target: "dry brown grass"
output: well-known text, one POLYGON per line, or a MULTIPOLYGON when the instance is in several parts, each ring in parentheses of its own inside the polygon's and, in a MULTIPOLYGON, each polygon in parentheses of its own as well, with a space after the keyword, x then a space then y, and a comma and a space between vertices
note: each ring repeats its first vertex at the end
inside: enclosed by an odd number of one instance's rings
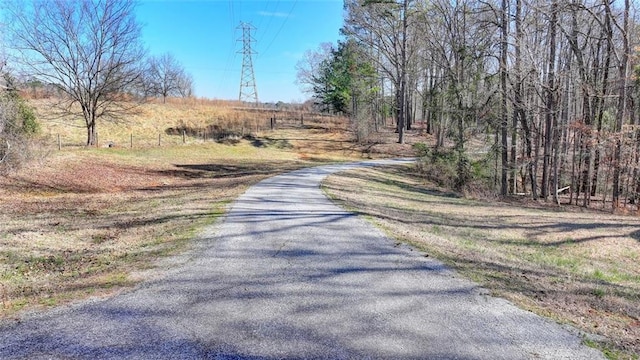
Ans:
MULTIPOLYGON (((98 147, 103 147, 110 143, 120 147, 132 147, 136 148, 158 146, 159 136, 161 145, 166 146, 182 144, 183 140, 182 136, 171 136, 171 129, 184 128, 190 130, 189 136, 184 141, 188 143, 200 142, 211 135, 206 133, 207 128, 214 125, 240 131, 244 127, 248 133, 257 129, 265 129, 269 118, 262 116, 256 116, 229 106, 219 106, 196 99, 169 99, 167 103, 153 102, 142 104, 136 108, 127 116, 114 120, 100 119, 97 125, 97 129, 99 142, 98 147)), ((32 105, 36 108, 39 120, 44 124, 43 129, 44 135, 49 137, 51 145, 56 144, 59 135, 63 147, 76 147, 83 146, 86 142, 86 133, 84 129, 84 120, 68 116, 58 119, 51 111, 53 100, 47 99, 31 100, 32 105)))
POLYGON ((640 353, 640 221, 634 217, 619 216, 593 211, 565 211, 468 200, 426 183, 408 167, 358 170, 330 177, 324 185, 329 194, 343 204, 366 215, 393 236, 415 245, 501 296, 511 300, 524 307, 564 322, 570 323, 587 333, 600 335, 610 357, 635 358, 640 353))
MULTIPOLYGON (((133 109, 128 115, 113 120, 99 119, 97 126, 98 138, 98 147, 106 147, 109 143, 119 147, 142 148, 146 147, 163 146, 198 143, 213 139, 222 131, 242 136, 246 135, 259 137, 271 131, 270 118, 275 116, 277 127, 300 123, 302 119, 307 127, 317 127, 325 129, 343 130, 345 126, 346 118, 293 110, 247 107, 236 102, 190 98, 168 98, 166 103, 156 100, 141 104, 133 109), (182 133, 184 129, 187 135, 183 140, 182 133)), ((52 146, 57 146, 59 137, 63 147, 83 147, 86 143, 86 132, 83 118, 67 116, 61 117, 52 111, 55 99, 36 99, 29 102, 36 110, 39 120, 43 125, 43 132, 52 146)))
MULTIPOLYGON (((196 129, 216 124, 236 128, 242 128, 242 119, 256 119, 266 114, 252 109, 236 108, 234 104, 194 99, 181 100, 169 99, 166 104, 155 102, 146 104, 123 123, 100 123, 98 128, 101 145, 112 140, 116 147, 84 148, 85 133, 81 122, 40 117, 45 139, 50 144, 42 150, 50 155, 30 163, 9 176, 0 176, 0 318, 19 316, 22 311, 58 305, 92 295, 101 296, 135 284, 146 276, 141 270, 155 267, 158 259, 185 249, 200 230, 215 219, 236 196, 261 179, 285 171, 320 163, 359 159, 371 156, 393 156, 399 148, 394 142, 391 131, 388 141, 377 144, 378 151, 372 154, 366 146, 355 146, 350 142, 351 136, 346 130, 345 119, 306 114, 303 126, 292 114, 288 120, 283 112, 278 113, 277 130, 261 128, 246 139, 214 141, 189 136, 183 144, 181 135, 169 135, 166 130, 181 125, 196 129), (130 134, 151 133, 149 140, 135 134, 133 150, 129 146, 130 134), (63 150, 58 151, 56 141, 57 133, 63 138, 63 150), (162 133, 162 145, 157 145, 157 133, 162 133)), ((48 99, 32 101, 40 114, 47 114, 48 99)))
POLYGON ((153 265, 156 259, 183 249, 199 229, 213 221, 224 209, 225 205, 252 184, 271 175, 305 166, 303 162, 294 161, 291 154, 277 154, 267 149, 259 152, 250 145, 236 145, 233 155, 219 150, 225 145, 211 144, 194 148, 166 149, 162 154, 157 150, 129 153, 114 153, 112 149, 63 151, 53 154, 37 166, 28 167, 8 177, 0 177, 0 271, 2 306, 0 313, 5 317, 21 309, 55 305, 93 294, 100 295, 137 282, 136 272, 153 265))

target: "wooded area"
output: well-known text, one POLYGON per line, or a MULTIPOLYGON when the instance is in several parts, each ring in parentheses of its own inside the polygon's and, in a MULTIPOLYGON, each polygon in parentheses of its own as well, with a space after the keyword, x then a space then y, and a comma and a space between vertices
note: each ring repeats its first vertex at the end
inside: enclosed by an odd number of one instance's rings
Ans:
POLYGON ((459 180, 463 182, 469 164, 468 139, 484 135, 494 150, 486 156, 495 162, 495 191, 503 195, 526 193, 533 198, 557 201, 558 189, 567 189, 570 203, 587 206, 595 200, 616 208, 628 205, 640 210, 640 136, 638 68, 638 25, 634 6, 630 1, 554 0, 429 1, 419 0, 345 0, 344 42, 328 51, 326 43, 318 52, 311 52, 299 66, 299 73, 307 72, 300 82, 313 85, 313 91, 319 102, 337 109, 341 100, 358 128, 376 129, 389 113, 395 117, 400 144, 405 141, 405 132, 420 121, 427 133, 434 135, 436 148, 444 147, 447 139, 454 144, 459 180), (349 59, 345 71, 338 65, 349 59), (335 96, 340 90, 348 95, 335 96))

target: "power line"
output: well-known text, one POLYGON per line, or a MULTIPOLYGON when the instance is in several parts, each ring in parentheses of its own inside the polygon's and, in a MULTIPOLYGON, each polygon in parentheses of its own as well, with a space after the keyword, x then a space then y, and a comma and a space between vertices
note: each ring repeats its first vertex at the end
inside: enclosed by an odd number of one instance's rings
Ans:
MULTIPOLYGON (((222 76, 219 81, 218 90, 221 91, 226 83, 227 78, 229 71, 229 69, 232 63, 232 57, 234 62, 236 53, 234 50, 236 41, 235 34, 236 27, 235 26, 235 21, 234 0, 229 0, 228 4, 230 25, 231 31, 230 30, 231 38, 230 48, 229 50, 226 62, 222 71, 222 76)), ((219 69, 209 68, 206 70, 217 70, 219 69)))
POLYGON ((237 54, 238 53, 234 52, 235 42, 231 44, 231 48, 229 50, 227 59, 225 64, 224 69, 215 68, 211 67, 206 70, 211 70, 218 71, 222 70, 222 77, 219 82, 218 89, 221 91, 227 82, 227 77, 230 71, 231 64, 234 62, 237 54))
POLYGON ((297 0, 295 0, 289 12, 285 18, 284 19, 281 25, 276 34, 272 40, 264 51, 263 54, 267 53, 271 46, 275 41, 284 27, 287 21, 290 17, 297 3, 297 0))
POLYGON ((243 55, 239 97, 239 101, 251 101, 258 102, 258 97, 253 66, 252 56, 254 53, 252 49, 252 43, 256 41, 251 35, 251 31, 256 29, 252 24, 241 22, 238 28, 242 30, 242 51, 239 52, 243 55))
MULTIPOLYGON (((260 15, 257 27, 259 29, 266 30, 266 28, 262 27, 264 19, 269 12, 270 4, 273 3, 269 0, 265 1, 264 9, 262 14, 258 13, 260 15)), ((262 41, 262 36, 257 40, 260 42, 262 41)))
POLYGON ((277 0, 274 8, 272 11, 274 14, 269 14, 269 3, 268 1, 265 7, 265 12, 268 17, 267 25, 266 26, 262 32, 262 35, 259 40, 261 42, 266 34, 268 33, 269 28, 275 13, 277 13, 278 8, 281 0, 277 0))

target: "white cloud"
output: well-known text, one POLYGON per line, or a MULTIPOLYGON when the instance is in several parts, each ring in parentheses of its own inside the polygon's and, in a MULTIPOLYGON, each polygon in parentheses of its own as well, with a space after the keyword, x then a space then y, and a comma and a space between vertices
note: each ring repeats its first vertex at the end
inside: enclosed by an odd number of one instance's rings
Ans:
POLYGON ((289 14, 282 12, 275 12, 259 11, 258 14, 262 16, 272 17, 276 17, 285 18, 289 16, 289 14))

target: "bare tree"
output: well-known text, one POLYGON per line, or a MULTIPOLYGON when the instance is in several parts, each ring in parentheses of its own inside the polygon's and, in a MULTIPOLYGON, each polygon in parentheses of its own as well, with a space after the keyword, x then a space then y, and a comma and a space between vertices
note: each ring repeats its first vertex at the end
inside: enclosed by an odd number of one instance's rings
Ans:
POLYGON ((500 122, 501 144, 501 195, 506 196, 508 192, 508 182, 507 177, 509 168, 508 153, 508 143, 507 139, 508 127, 508 112, 507 104, 508 94, 507 81, 508 41, 509 28, 508 13, 509 6, 507 0, 502 0, 500 16, 501 20, 500 55, 500 85, 502 92, 501 97, 500 122))
POLYGON ((411 30, 416 22, 414 18, 413 0, 347 0, 345 4, 345 23, 342 30, 344 34, 367 46, 373 50, 370 55, 370 59, 391 82, 395 92, 395 104, 398 138, 398 143, 405 143, 405 131, 409 123, 409 108, 408 103, 412 96, 409 92, 413 90, 408 85, 408 74, 415 49, 410 48, 410 42, 411 30))
POLYGON ((193 96, 194 91, 193 87, 194 82, 193 78, 191 74, 184 72, 178 79, 178 87, 177 92, 180 97, 187 98, 193 96))
POLYGON ((43 83, 54 84, 64 95, 56 107, 63 115, 80 115, 84 120, 87 132, 87 146, 96 143, 96 126, 99 119, 118 119, 131 110, 134 104, 125 101, 127 92, 137 83, 141 74, 140 59, 144 59, 144 51, 140 41, 141 28, 135 17, 135 0, 34 0, 28 3, 20 0, 12 1, 4 2, 11 45, 21 70, 43 83))
MULTIPOLYGON (((548 57, 546 97, 545 102, 546 109, 544 131, 545 131, 544 142, 544 153, 543 164, 542 183, 541 187, 542 197, 547 200, 550 190, 549 180, 551 172, 552 145, 554 130, 555 132, 554 124, 556 108, 556 96, 555 92, 556 88, 556 80, 555 76, 556 70, 557 33, 558 3, 554 0, 551 4, 550 14, 549 39, 549 50, 548 57)), ((554 200, 557 194, 554 187, 553 192, 554 200)))
POLYGON ((314 93, 315 80, 320 72, 323 63, 331 58, 334 47, 332 43, 321 43, 317 50, 307 50, 304 54, 302 59, 297 62, 296 67, 296 84, 298 84, 304 92, 310 93, 314 93))
MULTIPOLYGON (((627 88, 629 73, 629 61, 630 49, 629 30, 630 4, 630 0, 624 0, 624 9, 622 22, 622 26, 614 19, 615 26, 619 29, 622 39, 622 54, 618 55, 619 59, 619 93, 614 131, 620 132, 626 116, 627 116, 627 88)), ((615 144, 613 181, 612 204, 614 209, 620 206, 621 168, 621 156, 622 146, 620 138, 617 138, 615 144)), ((611 13, 610 4, 605 1, 605 6, 608 13, 611 13)))
POLYGON ((193 94, 193 81, 191 75, 187 73, 184 68, 171 53, 166 53, 156 57, 150 57, 147 62, 147 66, 146 77, 149 83, 148 88, 152 95, 157 96, 161 96, 166 103, 166 97, 173 96, 189 97, 193 94))

